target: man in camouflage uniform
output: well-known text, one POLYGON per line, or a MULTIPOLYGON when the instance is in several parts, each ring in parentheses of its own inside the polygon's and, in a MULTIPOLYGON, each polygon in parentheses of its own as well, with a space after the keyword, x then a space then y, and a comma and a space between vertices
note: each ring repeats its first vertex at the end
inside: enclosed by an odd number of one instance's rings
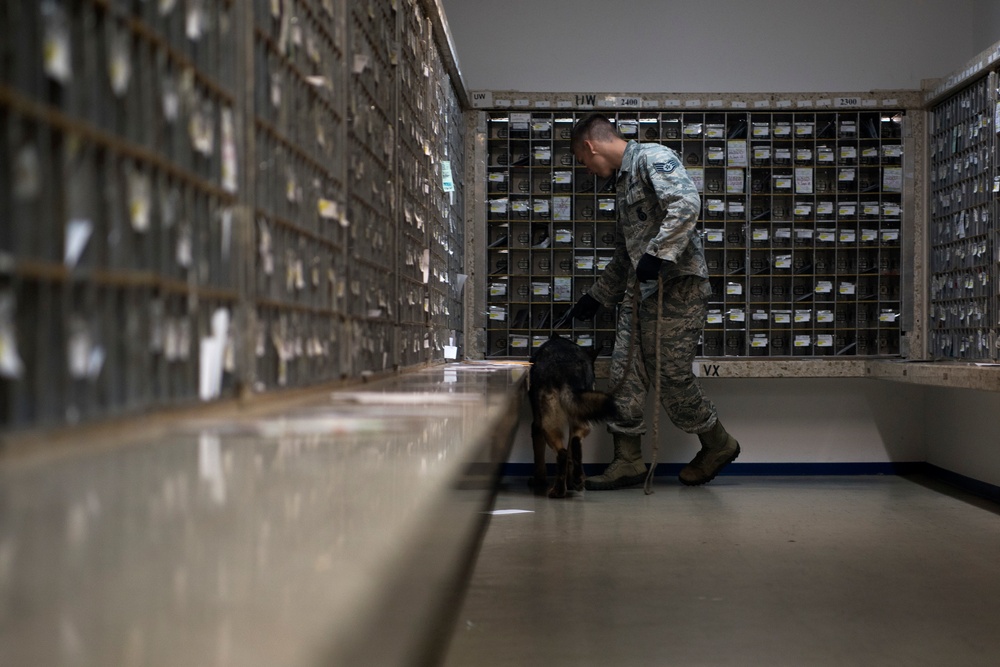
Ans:
POLYGON ((582 118, 572 130, 571 143, 575 158, 598 176, 609 178, 618 170, 616 189, 618 236, 614 256, 591 289, 570 310, 572 318, 591 319, 600 306, 620 306, 610 376, 620 420, 608 424, 614 440, 614 459, 602 475, 586 479, 586 488, 600 490, 621 488, 643 482, 647 471, 641 454, 641 436, 646 430, 643 413, 647 390, 659 371, 661 379, 660 400, 672 422, 683 431, 698 434, 702 447, 697 456, 680 472, 680 481, 689 486, 710 482, 723 467, 740 455, 740 445, 719 423, 715 406, 703 393, 692 369, 697 345, 705 318, 707 297, 711 292, 701 239, 696 227, 701 198, 674 150, 658 144, 644 144, 623 140, 606 117, 595 113, 582 118), (640 290, 637 318, 633 316, 636 290, 640 290), (654 293, 658 278, 662 278, 663 294, 654 293), (661 367, 656 369, 656 347, 660 347, 661 367), (662 300, 662 318, 657 324, 658 300, 662 300))

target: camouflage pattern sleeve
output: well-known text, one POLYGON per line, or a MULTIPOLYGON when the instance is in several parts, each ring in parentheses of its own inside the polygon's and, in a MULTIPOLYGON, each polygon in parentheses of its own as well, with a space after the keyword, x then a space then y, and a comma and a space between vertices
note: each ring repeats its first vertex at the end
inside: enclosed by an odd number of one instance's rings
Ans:
POLYGON ((681 164, 678 155, 671 150, 665 149, 651 154, 643 153, 639 161, 645 177, 653 188, 665 214, 659 228, 644 251, 668 261, 677 262, 689 242, 691 231, 695 228, 701 205, 700 197, 694 184, 681 164))
POLYGON ((588 294, 606 307, 612 307, 619 303, 624 298, 629 279, 634 271, 624 240, 619 237, 613 257, 604 270, 597 278, 588 294))

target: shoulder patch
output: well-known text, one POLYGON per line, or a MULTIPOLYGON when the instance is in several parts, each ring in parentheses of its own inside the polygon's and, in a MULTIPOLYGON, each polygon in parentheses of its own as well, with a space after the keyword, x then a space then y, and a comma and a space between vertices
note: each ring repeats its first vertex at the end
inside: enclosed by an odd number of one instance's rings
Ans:
POLYGON ((677 162, 673 160, 665 162, 656 162, 652 165, 655 171, 666 174, 670 174, 675 170, 677 166, 677 162))

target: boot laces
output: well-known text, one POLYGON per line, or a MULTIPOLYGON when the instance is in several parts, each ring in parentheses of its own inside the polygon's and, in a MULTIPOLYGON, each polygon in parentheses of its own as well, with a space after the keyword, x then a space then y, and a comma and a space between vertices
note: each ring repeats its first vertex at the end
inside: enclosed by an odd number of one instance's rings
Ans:
POLYGON ((604 473, 605 476, 612 476, 629 463, 621 458, 615 458, 607 467, 604 473))

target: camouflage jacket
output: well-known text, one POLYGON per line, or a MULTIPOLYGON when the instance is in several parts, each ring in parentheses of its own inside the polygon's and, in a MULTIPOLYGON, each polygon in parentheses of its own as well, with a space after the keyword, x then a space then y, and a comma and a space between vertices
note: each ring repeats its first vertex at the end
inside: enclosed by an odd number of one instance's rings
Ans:
POLYGON ((702 241, 696 226, 701 204, 696 187, 688 175, 675 151, 658 144, 640 144, 633 140, 628 142, 616 184, 617 238, 614 256, 588 293, 605 306, 612 306, 621 301, 634 282, 635 266, 645 252, 665 260, 662 274, 664 281, 686 275, 708 277, 702 241))

